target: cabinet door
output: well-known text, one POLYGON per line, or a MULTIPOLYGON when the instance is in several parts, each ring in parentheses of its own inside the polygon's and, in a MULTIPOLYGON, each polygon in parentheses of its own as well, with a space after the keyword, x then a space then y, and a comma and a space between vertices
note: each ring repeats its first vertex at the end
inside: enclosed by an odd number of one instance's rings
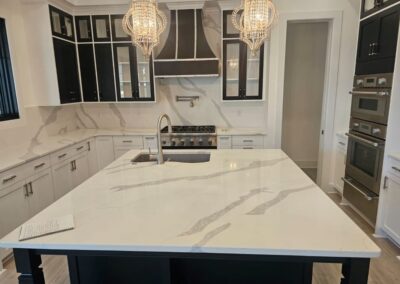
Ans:
POLYGON ((223 55, 224 59, 223 64, 223 100, 239 100, 241 95, 243 84, 244 83, 240 81, 241 77, 242 64, 240 55, 242 51, 242 43, 238 40, 227 40, 223 42, 223 55))
POLYGON ((92 40, 91 21, 91 20, 90 16, 76 16, 75 19, 75 23, 77 35, 77 41, 80 42, 91 42, 92 40))
POLYGON ((386 232, 400 244, 400 224, 399 220, 400 212, 400 183, 399 183, 393 179, 389 179, 388 186, 386 193, 385 199, 387 204, 385 204, 386 211, 385 214, 384 227, 386 232))
POLYGON ((63 11, 52 6, 49 6, 50 16, 51 25, 52 31, 53 36, 57 36, 68 40, 75 41, 73 22, 73 16, 63 11))
POLYGON ((110 28, 110 23, 109 16, 107 15, 101 15, 97 16, 92 16, 93 29, 94 33, 94 41, 97 42, 109 42, 111 41, 110 28))
POLYGON ((396 54, 398 36, 399 22, 399 9, 395 9, 390 12, 383 14, 380 20, 379 39, 378 44, 376 48, 375 53, 377 53, 377 57, 382 59, 390 57, 395 58, 396 54))
POLYGON ((71 173, 72 173, 73 166, 72 161, 69 160, 67 161, 54 166, 52 171, 54 188, 54 196, 55 200, 56 200, 63 196, 67 193, 73 188, 72 177, 71 173))
MULTIPOLYGON (((232 19, 232 10, 225 10, 227 11, 223 11, 223 38, 239 38, 240 36, 239 31, 233 26, 232 19)), ((238 15, 238 19, 240 16, 241 15, 238 15)))
POLYGON ((263 87, 263 77, 264 55, 264 45, 262 45, 260 49, 253 54, 250 49, 246 45, 245 65, 246 63, 245 84, 246 84, 243 89, 244 96, 246 100, 253 100, 262 99, 263 87))
POLYGON ((97 88, 97 84, 95 66, 94 52, 92 44, 79 44, 78 47, 80 62, 81 80, 82 84, 83 98, 85 102, 98 102, 97 88))
POLYGON ((379 27, 379 20, 375 18, 375 19, 365 21, 367 22, 362 22, 360 26, 359 40, 358 51, 358 61, 366 61, 371 60, 371 59, 373 55, 372 50, 373 52, 373 44, 377 42, 378 41, 379 27))
POLYGON ((98 161, 99 170, 103 169, 115 160, 114 151, 114 147, 113 138, 111 137, 97 137, 96 140, 96 145, 98 161))
POLYGON ((125 33, 125 32, 123 29, 122 22, 124 15, 111 15, 111 19, 112 35, 113 41, 130 41, 131 39, 129 35, 125 33))
POLYGON ((135 48, 129 43, 121 43, 119 44, 114 44, 114 58, 115 74, 117 86, 117 93, 118 101, 130 101, 134 100, 134 94, 137 89, 137 75, 135 71, 135 48))
POLYGON ((77 61, 76 49, 75 44, 62 40, 55 38, 53 39, 54 45, 55 57, 57 73, 58 82, 60 95, 60 100, 62 104, 67 103, 73 103, 80 102, 81 100, 77 61))
POLYGON ((112 56, 112 48, 111 44, 95 44, 95 48, 98 80, 100 101, 116 101, 115 89, 114 74, 112 56))
POLYGON ((54 202, 54 198, 53 183, 52 178, 51 169, 48 169, 27 180, 29 195, 29 208, 30 216, 34 216, 41 211, 54 202))
POLYGON ((96 146, 95 139, 89 139, 91 140, 87 142, 88 144, 88 157, 89 171, 89 175, 90 177, 97 173, 99 169, 97 155, 97 151, 96 146))
POLYGON ((152 55, 149 59, 145 59, 142 53, 135 48, 135 73, 134 71, 135 77, 134 81, 137 81, 138 85, 136 87, 136 91, 134 94, 136 101, 155 101, 154 81, 153 64, 153 60, 152 55))
POLYGON ((89 169, 88 154, 86 151, 84 154, 80 155, 74 159, 74 167, 72 173, 72 178, 73 188, 77 187, 78 186, 89 178, 90 174, 89 173, 89 169))
POLYGON ((7 194, 0 197, 0 238, 11 232, 23 223, 29 218, 28 205, 27 197, 24 183, 21 182, 3 191, 7 190, 7 194))

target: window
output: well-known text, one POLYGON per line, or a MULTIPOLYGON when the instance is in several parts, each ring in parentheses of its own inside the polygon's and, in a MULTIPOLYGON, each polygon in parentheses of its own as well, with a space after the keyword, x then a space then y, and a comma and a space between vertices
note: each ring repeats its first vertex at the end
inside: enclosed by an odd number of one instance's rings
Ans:
POLYGON ((5 23, 4 19, 0 18, 0 121, 16 119, 19 118, 18 108, 15 90, 14 80, 13 75, 7 37, 5 23))

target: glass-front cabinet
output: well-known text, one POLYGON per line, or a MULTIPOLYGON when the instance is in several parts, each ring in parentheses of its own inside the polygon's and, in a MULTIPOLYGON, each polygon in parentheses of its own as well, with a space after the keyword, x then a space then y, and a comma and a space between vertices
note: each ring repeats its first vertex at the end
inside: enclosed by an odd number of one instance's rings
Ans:
POLYGON ((122 23, 124 15, 111 15, 112 36, 114 42, 115 41, 130 41, 131 39, 125 32, 123 29, 123 27, 122 23))
POLYGON ((246 44, 237 39, 233 39, 231 40, 224 40, 223 45, 223 55, 224 59, 223 64, 223 100, 261 100, 263 91, 263 68, 264 46, 254 54, 250 51, 246 44))
POLYGON ((77 37, 77 41, 80 42, 92 42, 91 20, 90 16, 76 16, 75 18, 75 22, 77 37))
POLYGON ((94 41, 97 42, 107 42, 111 41, 110 24, 109 16, 107 15, 95 15, 97 16, 92 16, 93 29, 94 33, 94 41))
POLYGON ((395 3, 400 1, 400 0, 362 0, 362 7, 361 14, 361 18, 363 18, 384 8, 395 3))
POLYGON ((53 37, 54 36, 58 37, 72 41, 75 41, 73 22, 73 16, 67 13, 52 6, 49 6, 50 15, 50 19, 53 37))
POLYGON ((152 59, 147 60, 142 56, 141 52, 137 52, 135 47, 130 43, 119 43, 114 45, 114 58, 115 72, 117 84, 117 93, 118 101, 154 101, 154 89, 152 59))

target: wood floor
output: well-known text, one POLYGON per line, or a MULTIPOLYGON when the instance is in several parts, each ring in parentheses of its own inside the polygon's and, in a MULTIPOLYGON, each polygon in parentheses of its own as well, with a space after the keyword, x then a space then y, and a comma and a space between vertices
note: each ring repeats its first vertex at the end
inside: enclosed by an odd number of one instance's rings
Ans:
MULTIPOLYGON (((397 258, 400 256, 400 249, 385 239, 374 239, 377 244, 382 250, 382 257, 372 260, 370 272, 369 284, 395 284, 400 283, 400 259, 397 258)), ((53 256, 43 256, 43 266, 46 282, 49 284, 68 284, 69 282, 67 261, 65 257, 53 256)), ((314 268, 313 283, 319 284, 340 283, 341 271, 341 266, 333 264, 316 264, 314 268)), ((0 275, 0 284, 13 284, 17 283, 17 275, 13 261, 5 265, 6 270, 0 275)), ((372 239, 373 229, 357 215, 348 207, 341 207, 372 239)), ((340 196, 337 194, 330 194, 331 199, 338 204, 340 203, 340 196)))

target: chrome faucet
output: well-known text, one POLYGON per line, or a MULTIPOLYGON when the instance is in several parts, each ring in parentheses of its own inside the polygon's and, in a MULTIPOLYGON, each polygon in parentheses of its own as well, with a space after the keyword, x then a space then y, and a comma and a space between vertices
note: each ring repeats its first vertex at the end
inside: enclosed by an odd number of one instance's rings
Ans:
POLYGON ((168 135, 171 135, 172 133, 172 127, 170 117, 166 114, 164 114, 159 117, 157 127, 157 139, 158 151, 157 156, 158 164, 164 164, 164 159, 162 147, 161 134, 161 124, 164 118, 167 120, 168 126, 168 135))

